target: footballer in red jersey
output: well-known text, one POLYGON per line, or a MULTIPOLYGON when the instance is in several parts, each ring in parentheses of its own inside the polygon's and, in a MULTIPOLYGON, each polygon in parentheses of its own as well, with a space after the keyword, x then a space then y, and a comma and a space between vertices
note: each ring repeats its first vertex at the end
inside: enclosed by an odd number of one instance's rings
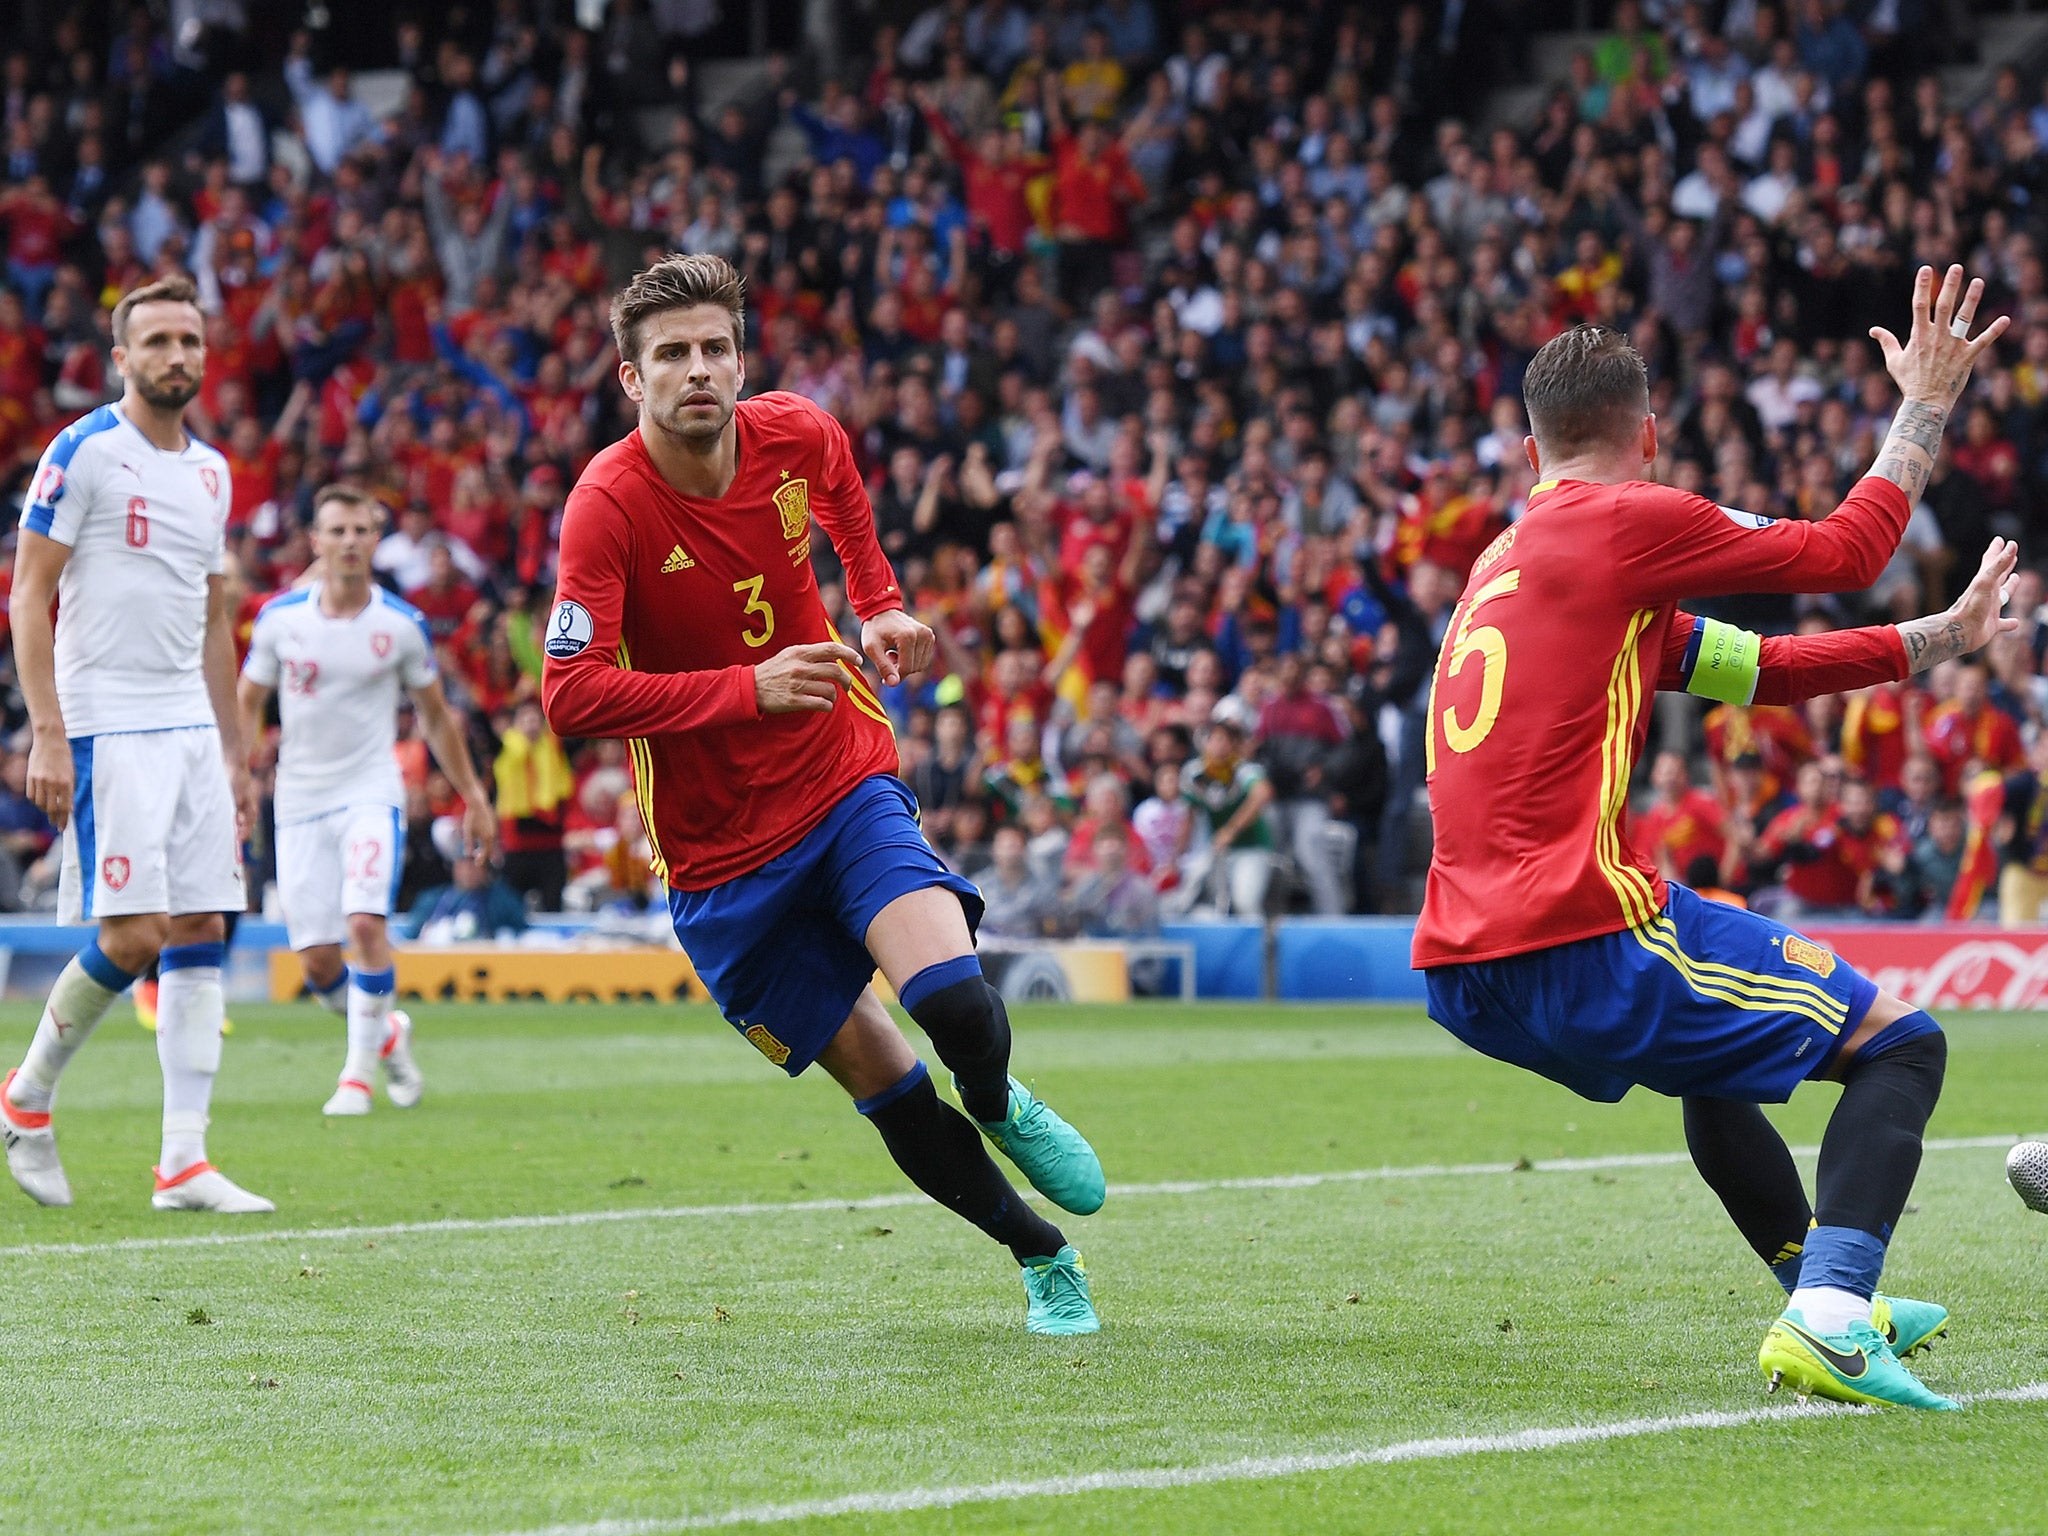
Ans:
POLYGON ((1931 269, 1918 273, 1909 341, 1872 330, 1905 397, 1871 471, 1826 519, 1774 521, 1640 479, 1658 454, 1645 365, 1623 337, 1595 326, 1568 331, 1543 346, 1524 376, 1528 458, 1538 477, 1523 517, 1478 557, 1450 622, 1430 693, 1425 741, 1435 844, 1414 949, 1434 1019, 1479 1051, 1545 1075, 1594 1100, 1616 1101, 1638 1084, 1683 1100, 1691 1155, 1739 1227, 1791 1295, 1758 1356, 1773 1384, 1848 1400, 1952 1409, 1897 1361, 1947 1320, 1942 1307, 1875 1296, 1886 1248, 1910 1190, 1947 1057, 1939 1026, 1791 928, 1669 883, 1623 828, 1630 779, 1647 737, 1649 693, 1676 688, 1735 705, 1775 704, 1902 679, 2018 626, 2000 615, 2017 549, 1996 539, 1957 605, 1927 620, 1829 634, 1764 638, 1682 611, 1680 600, 1746 593, 1853 591, 1870 586, 1893 555, 1976 355, 2006 328, 2002 318, 1968 339, 1983 287, 1952 267, 1935 295, 1931 269), (1816 1205, 1759 1103, 1783 1101, 1808 1077, 1844 1084, 1821 1154, 1816 1205))
POLYGON ((946 1104, 870 984, 878 967, 950 1070, 967 1114, 1055 1205, 1084 1216, 1104 1203, 1102 1166, 1084 1138, 1008 1074, 1011 1032, 1000 995, 985 982, 973 949, 981 895, 942 864, 921 835, 915 802, 898 778, 891 724, 862 665, 870 659, 890 686, 929 667, 935 636, 906 613, 843 428, 805 398, 775 393, 744 401, 742 279, 717 256, 676 255, 645 270, 613 300, 622 388, 640 408, 638 430, 591 461, 567 501, 542 690, 549 720, 560 736, 629 739, 638 797, 679 940, 733 1028, 793 1077, 817 1060, 850 1095, 914 1184, 1009 1248, 1022 1267, 1031 1332, 1073 1335, 1099 1328, 1080 1258, 1061 1232, 1019 1199, 967 1120, 946 1104), (848 600, 863 622, 862 653, 839 643, 809 560, 814 518, 845 563, 848 600))

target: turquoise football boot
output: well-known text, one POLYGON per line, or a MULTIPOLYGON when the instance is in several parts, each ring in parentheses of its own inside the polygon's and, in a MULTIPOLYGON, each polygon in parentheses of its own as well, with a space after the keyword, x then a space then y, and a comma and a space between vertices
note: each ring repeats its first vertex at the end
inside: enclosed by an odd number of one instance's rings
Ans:
POLYGON ((1771 1392, 1786 1384, 1801 1396, 1815 1395, 1847 1403, 1912 1407, 1935 1411, 1959 1411, 1962 1405, 1925 1387, 1898 1360, 1880 1332, 1868 1322, 1856 1321, 1841 1333, 1821 1334, 1808 1330, 1799 1312, 1788 1309, 1767 1333, 1758 1358, 1771 1392))
POLYGON ((1020 1270, 1029 1302, 1026 1325, 1028 1333, 1063 1336, 1091 1334, 1100 1331, 1100 1320, 1093 1306, 1083 1259, 1074 1246, 1066 1245, 1055 1257, 1029 1260, 1020 1270))
POLYGON ((1935 1303, 1878 1295, 1873 1298, 1872 1325, 1885 1339, 1895 1356, 1902 1361, 1917 1351, 1929 1347, 1934 1339, 1946 1333, 1949 1317, 1947 1309, 1935 1303))
POLYGON ((1008 1115, 999 1122, 975 1121, 984 1134, 1023 1172, 1034 1188, 1064 1210, 1077 1215, 1090 1215, 1100 1209, 1106 1197, 1106 1184, 1099 1158, 1083 1136, 1014 1077, 1010 1077, 1008 1115))

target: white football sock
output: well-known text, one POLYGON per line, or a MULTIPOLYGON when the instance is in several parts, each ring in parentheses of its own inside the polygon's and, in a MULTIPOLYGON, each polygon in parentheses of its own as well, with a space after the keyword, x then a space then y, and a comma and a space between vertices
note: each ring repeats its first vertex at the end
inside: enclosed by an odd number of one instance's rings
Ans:
POLYGON ((1841 1334, 1855 1321, 1870 1322, 1872 1315, 1872 1299, 1847 1290, 1829 1286, 1802 1286, 1794 1289, 1787 1307, 1800 1313, 1810 1331, 1825 1335, 1841 1334))
POLYGON ((350 971, 345 967, 342 973, 328 989, 324 991, 307 984, 314 998, 325 1010, 337 1015, 345 1015, 348 1007, 349 984, 351 977, 350 971))
POLYGON ((99 949, 96 941, 66 964, 52 989, 28 1051, 9 1092, 9 1101, 19 1108, 41 1113, 49 1110, 59 1078, 68 1063, 133 977, 114 966, 99 949))
POLYGON ((374 1081, 382 1050, 389 1036, 389 1012, 394 990, 395 972, 388 967, 378 973, 352 969, 347 994, 347 1054, 341 1078, 354 1081, 368 1088, 374 1081))
POLYGON ((204 1135, 212 1087, 221 1061, 224 1000, 221 969, 224 947, 218 943, 188 945, 165 949, 161 958, 157 1044, 165 1084, 161 1173, 167 1179, 206 1159, 204 1135))

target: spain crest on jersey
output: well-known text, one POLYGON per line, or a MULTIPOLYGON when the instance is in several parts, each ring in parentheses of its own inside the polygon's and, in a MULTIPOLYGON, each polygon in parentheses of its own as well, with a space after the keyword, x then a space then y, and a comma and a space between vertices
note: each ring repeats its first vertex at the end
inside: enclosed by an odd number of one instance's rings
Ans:
POLYGON ((780 514, 783 536, 786 540, 795 540, 805 535, 810 519, 807 480, 800 477, 786 481, 775 490, 773 498, 780 514))
POLYGON ((1828 949, 1803 937, 1788 935, 1784 942, 1782 952, 1786 960, 1810 970, 1824 978, 1830 975, 1836 966, 1836 956, 1828 949))

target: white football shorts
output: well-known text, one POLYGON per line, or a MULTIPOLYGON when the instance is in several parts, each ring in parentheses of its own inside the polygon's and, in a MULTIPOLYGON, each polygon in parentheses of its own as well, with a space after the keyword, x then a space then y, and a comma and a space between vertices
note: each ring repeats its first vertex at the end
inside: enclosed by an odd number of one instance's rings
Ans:
POLYGON ((218 728, 211 725, 71 738, 75 781, 73 811, 63 836, 59 894, 59 921, 74 923, 109 917, 150 914, 179 915, 243 911, 246 904, 236 831, 236 814, 218 728))
POLYGON ((400 878, 404 843, 402 813, 387 804, 347 806, 314 818, 276 828, 278 888, 292 950, 348 942, 347 918, 354 914, 390 915, 400 878))

